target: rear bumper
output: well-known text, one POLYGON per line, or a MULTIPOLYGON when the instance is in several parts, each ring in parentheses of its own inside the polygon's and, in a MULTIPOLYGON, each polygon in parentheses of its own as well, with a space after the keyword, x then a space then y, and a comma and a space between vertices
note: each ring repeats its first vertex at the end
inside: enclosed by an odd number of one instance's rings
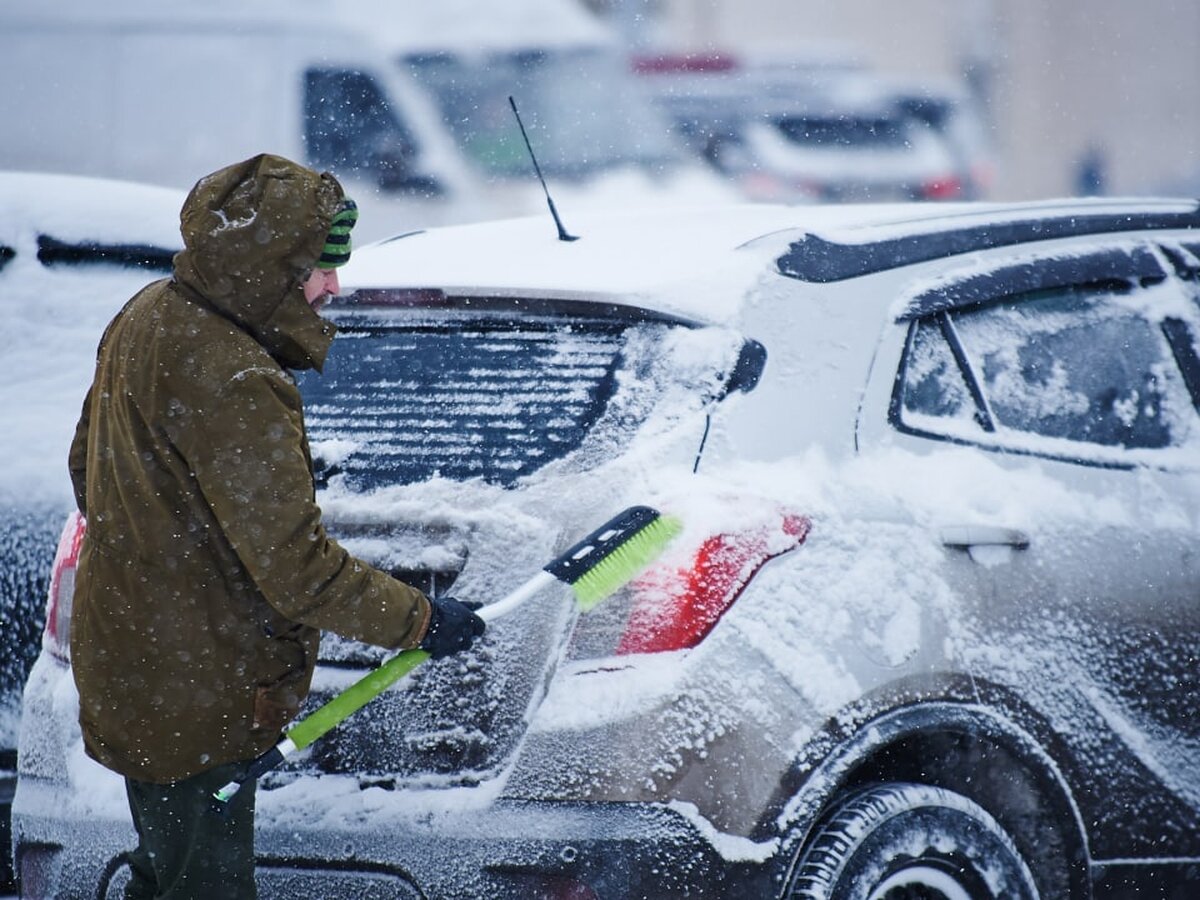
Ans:
MULTIPOLYGON (((273 821, 271 792, 262 791, 256 843, 260 892, 271 897, 359 898, 366 896, 409 898, 490 897, 526 900, 545 898, 721 897, 732 880, 746 886, 689 820, 670 809, 640 804, 556 804, 500 801, 483 809, 428 814, 413 820, 372 823, 369 816, 353 827, 298 825, 273 821)), ((134 845, 134 833, 128 821, 67 819, 54 812, 64 808, 60 789, 48 783, 22 779, 14 812, 14 851, 25 886, 61 898, 120 897, 125 878, 121 854, 134 845)), ((308 814, 319 819, 319 800, 308 814)))

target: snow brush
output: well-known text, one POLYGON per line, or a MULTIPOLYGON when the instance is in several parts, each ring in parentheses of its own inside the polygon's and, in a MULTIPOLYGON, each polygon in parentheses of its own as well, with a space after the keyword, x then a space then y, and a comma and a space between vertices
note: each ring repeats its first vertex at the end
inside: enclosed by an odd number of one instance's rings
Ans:
MULTIPOLYGON (((505 597, 476 611, 488 623, 514 610, 549 584, 559 581, 571 586, 578 608, 585 613, 630 581, 659 556, 668 542, 681 530, 681 522, 645 506, 630 506, 575 544, 505 597)), ((244 774, 213 793, 215 807, 222 811, 245 782, 255 779, 281 765, 287 757, 309 746, 430 657, 427 651, 415 649, 398 653, 291 727, 274 747, 255 759, 244 774)))

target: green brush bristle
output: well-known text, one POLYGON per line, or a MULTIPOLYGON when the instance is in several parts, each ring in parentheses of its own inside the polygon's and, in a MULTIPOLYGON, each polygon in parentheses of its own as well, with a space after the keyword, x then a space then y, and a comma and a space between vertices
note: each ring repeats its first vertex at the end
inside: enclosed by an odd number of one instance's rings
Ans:
POLYGON ((635 533, 571 585, 580 609, 586 612, 626 584, 659 556, 665 547, 682 529, 682 523, 677 518, 661 516, 635 533))

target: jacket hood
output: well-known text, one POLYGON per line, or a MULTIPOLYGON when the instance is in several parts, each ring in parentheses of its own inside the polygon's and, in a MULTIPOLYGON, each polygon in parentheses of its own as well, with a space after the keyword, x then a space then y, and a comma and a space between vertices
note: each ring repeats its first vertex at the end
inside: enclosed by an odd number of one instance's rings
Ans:
POLYGON ((184 249, 174 257, 174 281, 249 332, 279 363, 290 368, 321 368, 336 329, 308 306, 301 284, 319 257, 344 191, 330 173, 319 173, 278 156, 262 154, 203 177, 190 191, 181 210, 181 227, 184 249))

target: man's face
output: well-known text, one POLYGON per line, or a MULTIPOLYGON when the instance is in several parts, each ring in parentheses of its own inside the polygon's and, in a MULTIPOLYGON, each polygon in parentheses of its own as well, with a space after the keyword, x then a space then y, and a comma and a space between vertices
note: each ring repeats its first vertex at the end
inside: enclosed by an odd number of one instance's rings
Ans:
POLYGON ((314 268, 302 285, 305 298, 312 308, 319 312, 328 300, 333 296, 339 293, 340 287, 336 269, 328 269, 314 268))

